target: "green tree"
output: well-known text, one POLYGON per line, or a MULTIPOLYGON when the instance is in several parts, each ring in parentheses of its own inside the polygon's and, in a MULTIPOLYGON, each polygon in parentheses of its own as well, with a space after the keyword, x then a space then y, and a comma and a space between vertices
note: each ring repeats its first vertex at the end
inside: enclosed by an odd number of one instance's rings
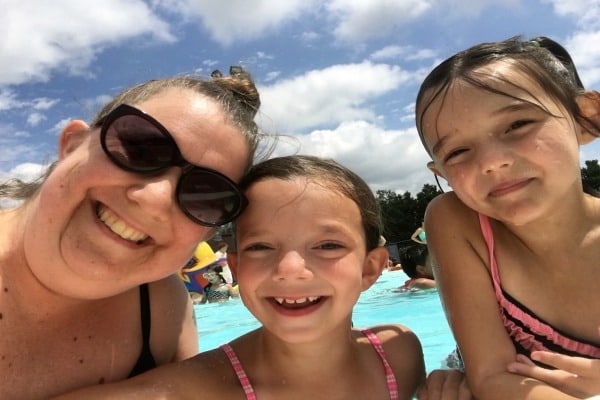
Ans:
POLYGON ((596 190, 600 190, 600 166, 597 160, 586 160, 585 163, 585 167, 581 168, 582 180, 585 186, 587 186, 596 190))
POLYGON ((381 207, 382 217, 384 224, 384 235, 389 243, 393 243, 408 240, 416 228, 421 225, 427 205, 433 198, 441 193, 436 186, 426 183, 414 199, 409 191, 400 194, 387 190, 381 190, 377 191, 377 198, 381 207))

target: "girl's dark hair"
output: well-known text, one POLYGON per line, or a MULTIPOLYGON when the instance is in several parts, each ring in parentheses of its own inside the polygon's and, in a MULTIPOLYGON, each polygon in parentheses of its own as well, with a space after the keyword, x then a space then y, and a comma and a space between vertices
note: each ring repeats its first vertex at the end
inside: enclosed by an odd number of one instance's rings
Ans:
MULTIPOLYGON (((541 36, 525 41, 520 36, 516 36, 503 41, 478 44, 454 55, 444 61, 432 70, 422 83, 416 99, 416 124, 421 142, 431 156, 431 152, 424 140, 423 125, 424 116, 434 101, 439 98, 443 99, 456 81, 462 81, 490 92, 514 98, 517 98, 494 85, 490 82, 501 82, 507 85, 519 88, 536 99, 531 92, 520 87, 508 78, 496 73, 492 76, 490 72, 480 71, 481 67, 500 61, 509 64, 531 78, 535 82, 552 98, 566 108, 579 124, 596 136, 600 136, 600 122, 585 117, 581 112, 576 100, 585 90, 572 59, 566 49, 551 39, 541 36)), ((538 103, 532 103, 537 107, 543 107, 538 103)), ((531 103, 525 99, 518 99, 531 103)))
POLYGON ((410 278, 417 278, 417 266, 420 265, 425 266, 427 261, 428 251, 427 245, 415 243, 403 248, 399 252, 399 258, 402 269, 410 278))
MULTIPOLYGON (((100 128, 108 114, 120 104, 136 105, 165 91, 172 88, 181 89, 188 89, 210 98, 218 103, 231 124, 239 128, 249 144, 250 152, 246 166, 247 170, 251 165, 262 135, 254 119, 260 107, 260 99, 259 94, 249 73, 240 67, 232 66, 230 70, 230 76, 225 76, 217 70, 212 72, 211 79, 203 79, 193 76, 179 76, 147 81, 125 90, 118 94, 102 108, 90 123, 91 129, 100 128)), ((18 200, 29 199, 37 190, 54 168, 55 162, 48 167, 43 175, 34 181, 26 182, 16 179, 0 184, 0 197, 18 200)))
POLYGON ((286 180, 291 180, 299 177, 308 178, 312 182, 321 184, 328 189, 337 191, 355 202, 360 212, 366 240, 366 247, 368 251, 378 247, 379 239, 382 232, 382 222, 379 205, 372 191, 366 182, 352 171, 333 160, 304 155, 293 155, 274 158, 262 162, 252 167, 240 183, 241 190, 246 190, 254 184, 260 181, 272 178, 286 180))
MULTIPOLYGON (((219 264, 212 264, 207 267, 207 272, 210 271, 217 273, 220 279, 221 283, 227 283, 225 279, 222 275, 223 269, 219 264)), ((204 288, 204 289, 212 287, 212 283, 208 283, 204 288)))

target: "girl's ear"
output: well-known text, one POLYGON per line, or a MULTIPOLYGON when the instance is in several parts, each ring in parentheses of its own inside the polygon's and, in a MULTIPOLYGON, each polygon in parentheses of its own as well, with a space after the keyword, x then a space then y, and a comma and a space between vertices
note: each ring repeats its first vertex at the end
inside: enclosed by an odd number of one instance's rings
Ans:
POLYGON ((58 159, 61 160, 76 149, 83 141, 87 136, 89 132, 89 125, 83 121, 79 120, 71 120, 63 129, 60 135, 58 149, 58 159))
POLYGON ((429 161, 427 164, 427 168, 431 171, 436 175, 441 177, 445 179, 445 178, 443 175, 436 166, 434 162, 433 161, 429 161))
POLYGON ((362 290, 364 291, 371 287, 381 274, 387 263, 389 256, 388 248, 382 247, 377 247, 368 253, 364 262, 362 277, 362 290))
POLYGON ((587 144, 600 136, 600 94, 596 91, 587 91, 577 97, 577 103, 583 116, 589 121, 579 125, 581 128, 580 140, 580 144, 587 144))

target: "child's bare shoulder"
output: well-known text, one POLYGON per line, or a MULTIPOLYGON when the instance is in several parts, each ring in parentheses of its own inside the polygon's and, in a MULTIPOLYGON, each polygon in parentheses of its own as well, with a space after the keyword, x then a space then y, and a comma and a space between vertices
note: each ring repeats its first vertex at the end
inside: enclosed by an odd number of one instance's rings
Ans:
POLYGON ((374 326, 368 329, 375 334, 381 343, 385 352, 385 356, 393 371, 399 386, 406 396, 413 395, 417 388, 425 380, 425 369, 423 353, 421 344, 416 334, 407 327, 399 324, 382 325, 374 326))
POLYGON ((415 333, 406 326, 399 324, 385 324, 383 325, 378 325, 367 328, 368 330, 375 334, 379 340, 384 346, 389 343, 409 345, 418 345, 420 348, 420 343, 415 333))
POLYGON ((437 219, 461 219, 468 215, 471 215, 475 212, 467 206, 458 198, 454 192, 447 192, 436 197, 430 201, 425 214, 437 219))
POLYGON ((454 237, 460 232, 463 237, 480 237, 480 231, 478 213, 464 204, 452 191, 435 197, 428 205, 424 218, 428 241, 431 239, 449 234, 454 237))

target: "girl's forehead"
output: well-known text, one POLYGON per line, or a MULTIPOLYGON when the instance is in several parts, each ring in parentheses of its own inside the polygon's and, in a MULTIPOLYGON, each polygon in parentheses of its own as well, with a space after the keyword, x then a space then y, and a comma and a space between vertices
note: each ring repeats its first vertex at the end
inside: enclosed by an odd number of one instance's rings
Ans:
POLYGON ((443 130, 447 123, 457 118, 463 113, 472 109, 466 105, 471 102, 485 105, 477 108, 482 109, 489 105, 491 113, 494 106, 500 108, 516 102, 527 103, 545 110, 556 112, 558 106, 537 81, 523 70, 515 65, 507 62, 496 62, 473 70, 469 75, 473 82, 463 77, 459 77, 447 83, 444 88, 434 87, 428 90, 423 97, 422 103, 419 107, 421 130, 426 138, 432 134, 437 135, 439 130, 443 130))

